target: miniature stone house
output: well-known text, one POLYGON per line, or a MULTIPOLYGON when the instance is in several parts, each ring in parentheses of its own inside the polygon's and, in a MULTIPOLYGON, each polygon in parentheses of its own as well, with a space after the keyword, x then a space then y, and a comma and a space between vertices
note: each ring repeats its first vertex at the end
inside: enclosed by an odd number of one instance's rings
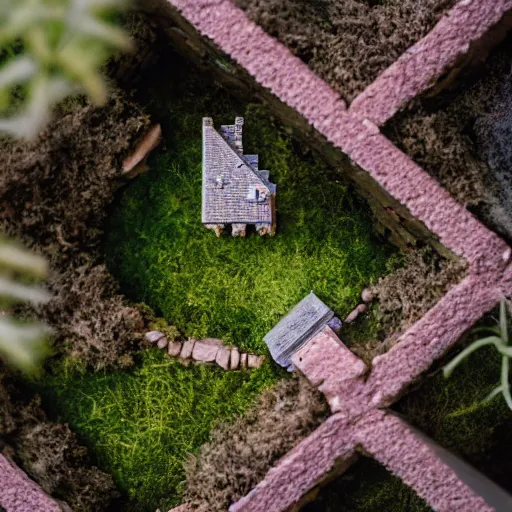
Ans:
POLYGON ((242 139, 243 117, 236 117, 234 125, 222 125, 219 132, 215 129, 211 118, 203 118, 202 222, 204 226, 215 231, 218 237, 227 225, 231 225, 232 236, 245 236, 247 225, 254 225, 260 235, 275 233, 275 203, 276 185, 269 181, 269 171, 258 169, 258 155, 243 155, 242 139))
POLYGON ((264 338, 274 360, 280 365, 287 368, 291 371, 295 368, 292 361, 292 355, 323 330, 326 326, 335 331, 341 327, 341 323, 330 308, 326 305, 312 292, 303 299, 284 317, 275 326, 264 338))

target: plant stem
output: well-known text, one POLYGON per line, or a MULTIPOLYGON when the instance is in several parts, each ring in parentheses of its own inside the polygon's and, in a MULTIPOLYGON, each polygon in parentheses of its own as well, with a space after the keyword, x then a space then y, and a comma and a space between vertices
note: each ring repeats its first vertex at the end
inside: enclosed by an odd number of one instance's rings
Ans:
POLYGON ((483 346, 494 344, 498 348, 501 343, 501 339, 496 336, 490 336, 476 341, 470 345, 459 354, 443 368, 443 374, 445 377, 449 377, 457 365, 461 363, 465 359, 472 353, 483 346))

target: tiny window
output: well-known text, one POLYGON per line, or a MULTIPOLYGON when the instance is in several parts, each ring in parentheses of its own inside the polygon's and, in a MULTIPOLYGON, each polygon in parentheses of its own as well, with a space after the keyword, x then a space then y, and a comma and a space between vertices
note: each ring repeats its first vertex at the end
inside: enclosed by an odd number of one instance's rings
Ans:
POLYGON ((259 191, 256 187, 252 186, 253 187, 249 187, 247 198, 250 201, 258 201, 259 199, 259 191))

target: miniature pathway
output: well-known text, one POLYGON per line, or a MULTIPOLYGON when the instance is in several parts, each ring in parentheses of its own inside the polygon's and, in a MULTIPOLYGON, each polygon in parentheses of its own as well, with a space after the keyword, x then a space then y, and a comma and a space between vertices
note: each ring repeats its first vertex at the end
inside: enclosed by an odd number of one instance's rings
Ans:
POLYGON ((230 507, 230 512, 282 512, 295 505, 336 468, 338 474, 351 464, 359 449, 369 453, 410 486, 438 512, 485 512, 497 509, 467 486, 424 438, 384 408, 391 404, 438 359, 455 344, 463 332, 497 304, 502 296, 512 294, 511 248, 460 205, 432 178, 380 133, 379 127, 408 101, 423 91, 462 55, 512 8, 512 0, 462 0, 442 19, 431 33, 414 45, 357 98, 348 110, 340 97, 301 61, 249 19, 228 0, 169 0, 200 33, 210 39, 284 103, 299 113, 336 147, 345 153, 431 230, 448 249, 467 260, 470 268, 467 277, 452 289, 385 354, 373 359, 371 371, 327 329, 294 355, 294 363, 328 398, 333 414, 327 421, 270 470, 265 479, 245 497, 230 507))
POLYGON ((256 369, 261 367, 265 360, 265 356, 243 353, 241 353, 237 347, 227 347, 221 339, 209 338, 198 340, 190 338, 183 342, 177 341, 169 341, 163 332, 159 331, 151 331, 145 334, 145 340, 152 345, 156 345, 158 349, 166 350, 169 356, 185 364, 192 362, 200 364, 205 364, 214 363, 225 370, 234 370, 248 368, 256 369))

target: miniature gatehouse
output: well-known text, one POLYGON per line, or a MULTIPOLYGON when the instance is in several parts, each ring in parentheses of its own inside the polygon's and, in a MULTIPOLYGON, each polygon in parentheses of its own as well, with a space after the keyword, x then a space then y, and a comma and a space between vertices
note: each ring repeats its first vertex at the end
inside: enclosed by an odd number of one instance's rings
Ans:
POLYGON ((292 355, 323 329, 324 327, 329 326, 335 331, 339 330, 341 323, 332 310, 325 304, 312 292, 303 299, 267 333, 264 339, 274 360, 280 365, 293 371, 293 365, 291 359, 292 355))
POLYGON ((258 155, 244 155, 242 141, 243 117, 236 117, 234 125, 222 125, 219 132, 215 129, 211 118, 203 118, 202 222, 204 226, 215 231, 218 237, 227 225, 231 226, 232 236, 245 236, 247 225, 254 225, 260 235, 274 235, 276 220, 275 203, 276 185, 269 181, 269 171, 258 169, 258 155))

